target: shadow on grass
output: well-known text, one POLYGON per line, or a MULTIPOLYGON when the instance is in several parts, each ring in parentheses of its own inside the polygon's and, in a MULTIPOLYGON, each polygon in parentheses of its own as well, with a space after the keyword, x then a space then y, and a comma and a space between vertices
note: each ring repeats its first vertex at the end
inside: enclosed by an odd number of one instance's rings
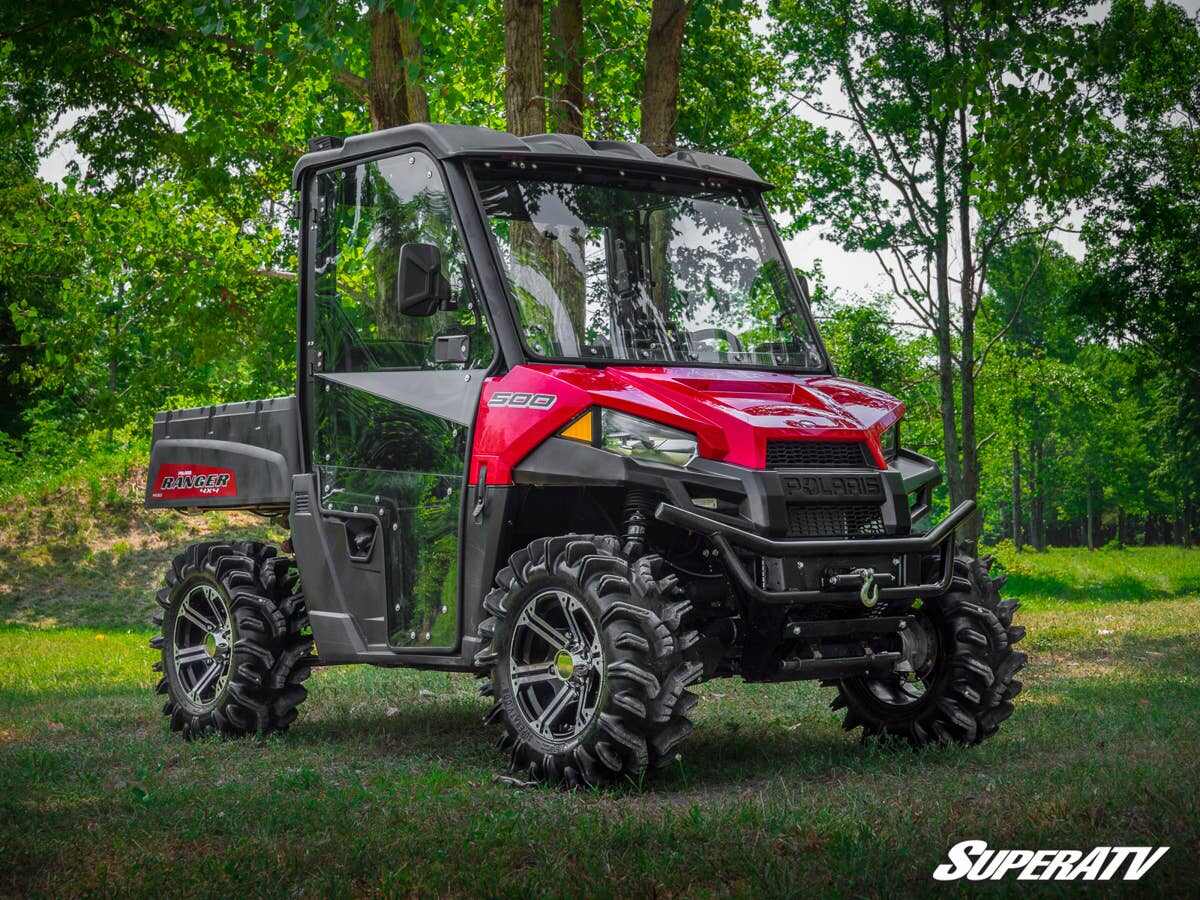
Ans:
MULTIPOLYGON (((153 604, 153 592, 160 584, 169 561, 184 546, 199 540, 215 539, 218 535, 185 533, 176 539, 168 530, 166 546, 122 551, 121 542, 96 552, 84 536, 56 540, 34 558, 22 548, 0 544, 0 578, 8 585, 0 597, 0 622, 24 624, 46 622, 65 627, 107 628, 146 627, 153 604)), ((221 540, 262 540, 268 536, 268 525, 225 528, 219 534, 221 540)))
MULTIPOLYGON (((1054 658, 1071 661, 1084 666, 1097 666, 1097 674, 1102 674, 1110 667, 1119 667, 1123 676, 1130 668, 1139 676, 1166 684, 1176 683, 1200 675, 1200 641, 1193 635, 1151 636, 1124 634, 1115 639, 1110 638, 1087 648, 1053 653, 1054 658)), ((1071 676, 1073 672, 1067 671, 1060 674, 1071 676)))
POLYGON ((1004 588, 1004 596, 1011 599, 1034 599, 1043 601, 1113 603, 1138 603, 1178 598, 1200 588, 1200 580, 1192 587, 1182 586, 1194 580, 1188 578, 1181 585, 1180 590, 1168 591, 1152 586, 1143 580, 1129 575, 1115 575, 1091 584, 1085 584, 1050 575, 1023 573, 1010 573, 1004 588))

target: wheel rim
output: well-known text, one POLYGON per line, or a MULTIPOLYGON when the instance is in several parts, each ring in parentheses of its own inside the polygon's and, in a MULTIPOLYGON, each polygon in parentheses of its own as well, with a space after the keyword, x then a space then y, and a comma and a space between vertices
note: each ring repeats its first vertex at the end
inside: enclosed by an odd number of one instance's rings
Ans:
POLYGON ((228 609, 221 592, 210 584, 199 584, 190 589, 181 601, 174 623, 172 645, 172 661, 176 682, 186 699, 196 706, 205 707, 211 704, 223 691, 228 680, 232 653, 232 627, 228 609))
POLYGON ((596 718, 605 675, 604 655, 597 624, 587 609, 577 598, 563 590, 548 590, 537 595, 523 608, 514 623, 510 645, 508 675, 516 705, 527 726, 544 740, 553 744, 568 743, 583 733, 596 718))
POLYGON ((919 619, 930 641, 928 660, 920 670, 906 674, 894 673, 863 677, 861 681, 871 699, 886 709, 910 711, 926 703, 934 694, 935 686, 944 668, 944 659, 941 651, 940 628, 927 614, 922 614, 919 619))

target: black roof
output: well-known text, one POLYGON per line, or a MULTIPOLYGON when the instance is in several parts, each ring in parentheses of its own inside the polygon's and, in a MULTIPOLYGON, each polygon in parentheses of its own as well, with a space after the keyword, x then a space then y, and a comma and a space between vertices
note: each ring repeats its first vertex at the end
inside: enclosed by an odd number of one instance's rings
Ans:
POLYGON ((661 158, 643 144, 604 140, 588 140, 569 134, 540 134, 523 138, 483 127, 419 123, 348 137, 340 145, 306 154, 297 162, 293 174, 293 184, 298 187, 305 170, 417 145, 423 146, 439 159, 458 157, 492 157, 509 158, 531 154, 546 160, 623 164, 680 175, 713 175, 753 184, 761 188, 770 188, 743 160, 700 151, 682 150, 661 158))

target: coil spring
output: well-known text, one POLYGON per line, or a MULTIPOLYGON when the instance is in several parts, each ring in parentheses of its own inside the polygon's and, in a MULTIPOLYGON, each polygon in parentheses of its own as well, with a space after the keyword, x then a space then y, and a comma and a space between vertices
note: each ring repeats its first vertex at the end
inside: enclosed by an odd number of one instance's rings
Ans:
POLYGON ((623 507, 623 552, 631 560, 640 557, 645 550, 647 527, 651 518, 655 495, 650 491, 638 488, 627 490, 623 507))

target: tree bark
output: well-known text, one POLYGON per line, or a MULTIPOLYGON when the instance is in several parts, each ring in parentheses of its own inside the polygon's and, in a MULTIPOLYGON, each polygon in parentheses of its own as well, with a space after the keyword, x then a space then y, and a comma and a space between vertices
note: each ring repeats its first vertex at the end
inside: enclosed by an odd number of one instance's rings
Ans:
MULTIPOLYGON (((962 445, 962 499, 977 500, 979 474, 975 414, 975 381, 974 326, 976 311, 976 299, 974 293, 975 270, 970 212, 970 194, 973 165, 968 146, 968 114, 965 106, 961 106, 958 113, 959 151, 960 157, 958 211, 960 266, 961 350, 960 374, 962 445)), ((980 515, 977 511, 963 523, 962 539, 973 554, 980 532, 980 515)))
POLYGON ((1021 458, 1019 444, 1014 440, 1012 450, 1012 476, 1011 480, 1012 500, 1012 539, 1018 553, 1022 548, 1022 538, 1021 529, 1022 519, 1021 458))
POLYGON ((399 23, 398 37, 403 59, 402 70, 404 77, 408 122, 430 122, 427 93, 421 83, 420 74, 423 54, 418 30, 411 19, 402 19, 399 23))
POLYGON ((506 81, 505 86, 506 128, 514 135, 523 136, 544 133, 546 129, 546 118, 542 26, 543 0, 504 0, 506 81))
POLYGON ((1043 450, 1043 442, 1038 438, 1032 443, 1030 455, 1031 472, 1030 481, 1031 502, 1030 519, 1030 540, 1035 550, 1040 552, 1045 549, 1044 512, 1044 499, 1041 482, 1041 466, 1043 450))
POLYGON ((558 0, 552 14, 551 31, 555 90, 552 97, 551 117, 553 131, 583 136, 584 80, 583 0, 558 0))
POLYGON ((1096 548, 1095 533, 1095 513, 1094 492, 1090 484, 1087 490, 1086 538, 1088 551, 1094 551, 1096 548))
POLYGON ((398 14, 391 8, 381 9, 373 7, 369 13, 370 31, 370 70, 367 82, 368 103, 372 126, 376 130, 399 126, 409 122, 409 114, 405 78, 405 66, 400 38, 401 25, 398 14))
POLYGON ((939 136, 934 156, 937 225, 934 250, 937 314, 936 320, 937 332, 940 407, 946 463, 946 472, 952 507, 962 502, 964 495, 960 463, 960 450, 955 403, 955 367, 952 348, 948 237, 948 205, 945 163, 946 141, 944 131, 939 136))
POLYGON ((644 66, 645 78, 641 106, 640 141, 660 156, 675 152, 677 135, 680 62, 684 31, 690 5, 689 0, 653 0, 644 66))

